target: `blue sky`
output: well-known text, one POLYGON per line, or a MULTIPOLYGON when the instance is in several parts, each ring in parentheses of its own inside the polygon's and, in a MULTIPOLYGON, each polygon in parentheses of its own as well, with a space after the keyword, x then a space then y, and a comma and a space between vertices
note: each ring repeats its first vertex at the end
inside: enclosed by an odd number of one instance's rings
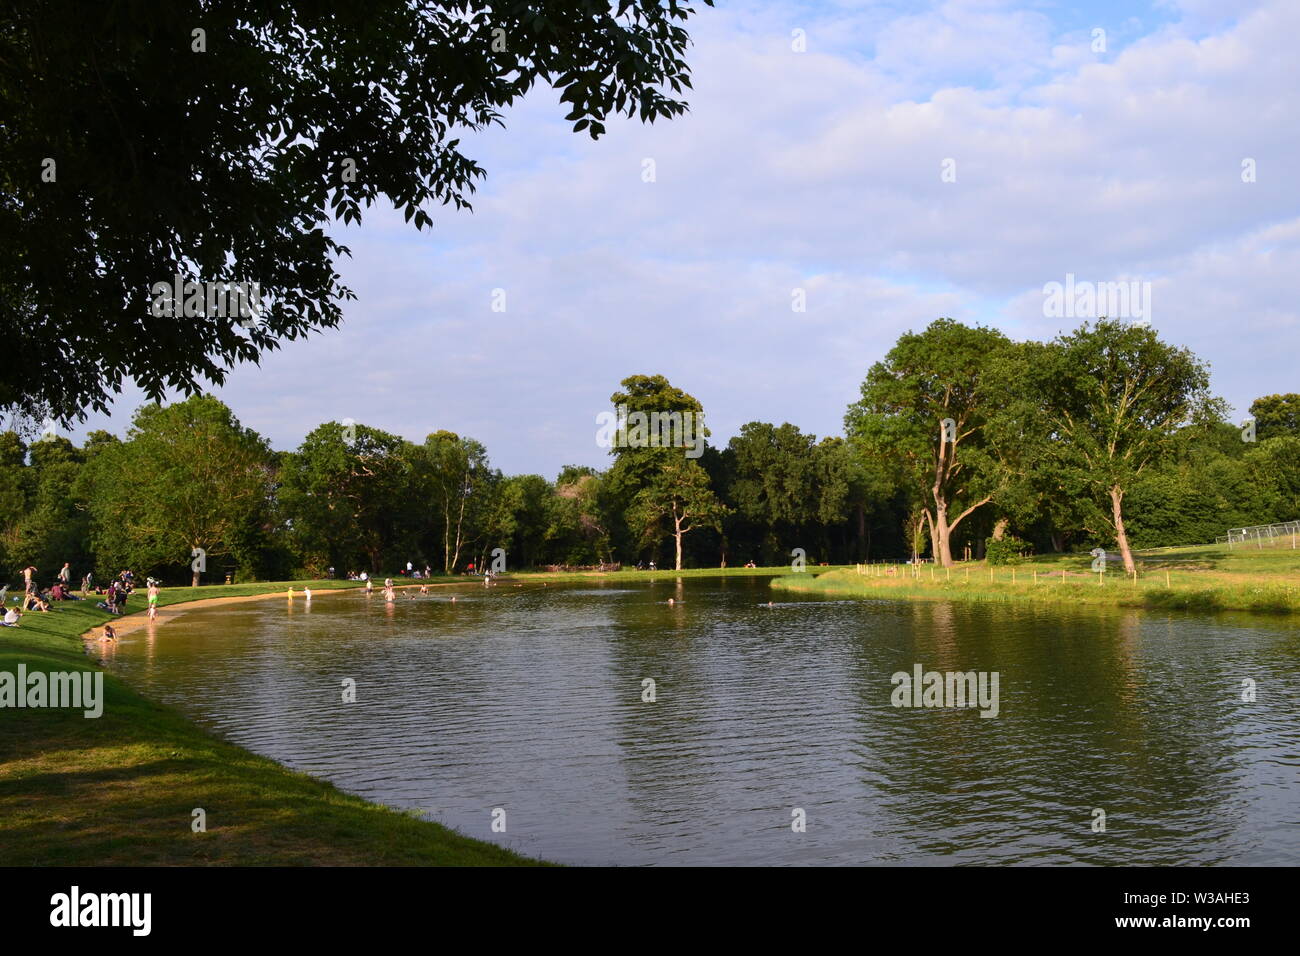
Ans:
MULTIPOLYGON (((489 171, 470 214, 434 209, 435 229, 418 234, 389 210, 371 209, 362 227, 338 230, 355 255, 339 269, 359 299, 345 305, 345 325, 235 370, 218 395, 278 448, 293 448, 316 423, 350 418, 418 440, 441 427, 478 438, 502 470, 553 475, 566 463, 605 465, 594 422, 624 376, 658 372, 702 400, 716 443, 750 420, 789 421, 820 436, 836 433, 868 367, 903 333, 943 315, 997 326, 1014 337, 1050 338, 1078 322, 1045 318, 1042 287, 1073 273, 1080 281, 1150 281, 1154 325, 1165 339, 1191 348, 1212 364, 1214 387, 1243 413, 1254 396, 1299 389, 1300 324, 1292 280, 1300 271, 1299 60, 1292 51, 1300 10, 1295 0, 1064 4, 952 0, 939 3, 721 3, 693 19, 691 114, 667 124, 615 121, 600 142, 569 132, 555 91, 538 90, 506 116, 507 127, 475 138, 472 153, 489 171), (795 288, 806 290, 807 312, 790 310, 795 288), (506 290, 506 312, 491 311, 493 289, 506 290), (1242 160, 1255 161, 1256 182, 1242 182, 1242 160), (1096 28, 1105 30, 1106 50, 1092 50, 1096 28), (655 163, 655 182, 641 179, 645 159, 655 163), (944 160, 953 160, 955 182, 941 178, 944 160), (805 51, 791 49, 795 30, 803 30, 805 51)), ((108 419, 96 415, 82 427, 124 431, 140 393, 129 389, 108 419)))

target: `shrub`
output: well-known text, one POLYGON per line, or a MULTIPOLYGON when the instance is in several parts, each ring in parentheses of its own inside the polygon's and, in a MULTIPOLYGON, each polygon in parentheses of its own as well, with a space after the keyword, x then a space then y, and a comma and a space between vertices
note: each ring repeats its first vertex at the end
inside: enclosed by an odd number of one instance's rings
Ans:
POLYGON ((986 557, 989 565, 1013 565, 1022 563, 1025 557, 1031 550, 1031 545, 1027 542, 1013 536, 1004 536, 1000 541, 991 537, 986 540, 986 557))

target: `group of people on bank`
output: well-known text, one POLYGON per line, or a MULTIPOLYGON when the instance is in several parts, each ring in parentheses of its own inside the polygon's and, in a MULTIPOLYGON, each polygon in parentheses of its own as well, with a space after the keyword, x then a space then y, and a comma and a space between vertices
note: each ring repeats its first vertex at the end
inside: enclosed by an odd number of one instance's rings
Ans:
MULTIPOLYGON (((71 564, 65 561, 50 586, 42 588, 38 582, 38 570, 33 564, 22 569, 24 588, 23 597, 13 597, 11 604, 7 598, 9 584, 0 589, 0 604, 5 608, 0 624, 9 627, 19 627, 23 614, 31 612, 49 613, 57 602, 87 600, 92 595, 104 597, 96 606, 114 615, 125 614, 128 597, 136 588, 134 574, 130 569, 123 570, 105 586, 96 583, 92 572, 87 572, 81 581, 80 595, 73 590, 71 564)), ((155 620, 160 589, 159 583, 151 577, 147 581, 149 620, 155 620)))

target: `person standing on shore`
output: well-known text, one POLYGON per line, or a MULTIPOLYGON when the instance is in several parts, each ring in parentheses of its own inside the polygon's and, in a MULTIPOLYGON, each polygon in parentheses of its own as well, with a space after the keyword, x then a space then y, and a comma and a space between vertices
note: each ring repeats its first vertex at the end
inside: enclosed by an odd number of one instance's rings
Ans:
POLYGON ((151 622, 155 620, 157 615, 159 594, 160 589, 158 585, 154 580, 150 579, 147 593, 148 603, 148 620, 151 622))
POLYGON ((35 566, 27 566, 22 571, 24 578, 25 593, 31 591, 33 587, 33 576, 37 570, 35 566))
POLYGON ((58 573, 57 578, 63 584, 65 589, 69 586, 71 577, 70 564, 66 561, 58 573))

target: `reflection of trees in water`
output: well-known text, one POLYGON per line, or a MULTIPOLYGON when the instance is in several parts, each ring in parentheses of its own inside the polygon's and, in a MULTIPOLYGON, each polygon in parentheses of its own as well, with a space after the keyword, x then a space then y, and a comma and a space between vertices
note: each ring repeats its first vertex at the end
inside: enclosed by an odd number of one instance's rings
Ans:
POLYGON ((730 828, 736 835, 731 848, 739 855, 768 829, 776 847, 789 830, 790 809, 838 795, 818 791, 803 768, 825 770, 839 758, 843 733, 827 726, 833 713, 846 721, 852 699, 848 683, 849 643, 817 626, 817 617, 789 607, 766 608, 770 593, 762 580, 733 579, 724 590, 716 581, 690 582, 678 593, 685 603, 669 608, 661 584, 613 607, 614 638, 611 642, 611 682, 627 691, 620 699, 617 745, 636 818, 689 833, 706 827, 715 832, 701 842, 716 847, 730 828), (640 682, 645 676, 656 679, 657 703, 641 703, 640 682))
POLYGON ((1204 703, 1205 682, 1214 669, 1202 652, 1168 632, 1171 623, 1132 611, 1091 609, 1063 613, 1058 609, 917 603, 911 606, 912 630, 900 671, 920 662, 926 671, 999 671, 1000 715, 981 719, 976 709, 892 708, 883 692, 864 700, 865 731, 879 740, 881 786, 903 825, 917 834, 917 847, 941 853, 986 851, 992 859, 1019 833, 1021 846, 1092 861, 1169 862, 1186 858, 1186 852, 1227 819, 1235 791, 1225 786, 1224 759, 1229 749, 1214 707, 1204 703), (1121 842, 1090 832, 1091 809, 1106 809, 1110 834, 1124 832, 1121 842), (1209 817, 1194 836, 1187 831, 1187 814, 1209 817))
POLYGON ((634 816, 644 821, 694 819, 718 812, 719 780, 709 761, 710 726, 716 701, 709 690, 717 675, 708 653, 701 646, 719 616, 717 604, 705 602, 699 587, 688 596, 681 577, 670 581, 659 575, 636 595, 611 604, 612 625, 608 685, 611 689, 615 716, 614 737, 634 816), (655 702, 642 702, 644 678, 655 680, 655 702), (671 606, 665 603, 670 596, 681 603, 671 606))

